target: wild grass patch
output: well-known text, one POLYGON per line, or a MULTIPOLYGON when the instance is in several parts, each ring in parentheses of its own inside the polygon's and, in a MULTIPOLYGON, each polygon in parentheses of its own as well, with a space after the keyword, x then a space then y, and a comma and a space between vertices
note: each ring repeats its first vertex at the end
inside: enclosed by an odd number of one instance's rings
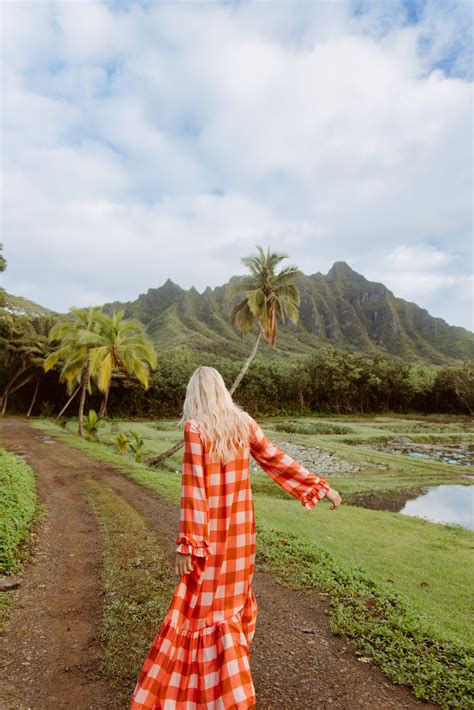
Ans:
POLYGON ((10 574, 15 572, 19 569, 24 558, 23 546, 27 539, 29 531, 36 510, 36 493, 34 472, 26 463, 15 455, 0 449, 0 574, 10 574))
POLYGON ((281 422, 277 422, 272 428, 277 431, 281 431, 289 433, 312 435, 325 434, 323 435, 338 434, 349 434, 355 432, 354 428, 349 426, 336 423, 331 423, 311 421, 307 422, 301 421, 283 421, 281 422))
POLYGON ((115 691, 117 710, 128 706, 133 689, 144 661, 168 607, 175 585, 170 566, 158 542, 142 517, 120 496, 109 487, 88 477, 82 484, 98 516, 103 535, 103 558, 102 581, 105 594, 100 639, 104 649, 101 673, 115 691))

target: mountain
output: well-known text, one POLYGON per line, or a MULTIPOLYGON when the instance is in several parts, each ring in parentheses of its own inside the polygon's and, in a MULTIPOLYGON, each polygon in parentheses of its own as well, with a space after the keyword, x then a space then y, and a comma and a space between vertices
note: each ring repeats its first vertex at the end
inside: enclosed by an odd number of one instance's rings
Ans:
MULTIPOLYGON (((333 345, 344 350, 363 352, 370 354, 381 353, 389 357, 397 357, 407 361, 422 361, 438 364, 445 364, 474 357, 474 334, 463 328, 449 325, 442 319, 431 316, 427 310, 396 296, 381 283, 369 281, 343 261, 337 261, 326 275, 319 273, 300 277, 295 281, 301 293, 300 318, 298 325, 287 323, 279 326, 277 346, 269 355, 278 359, 293 354, 309 354, 322 346, 333 345)), ((127 317, 137 318, 143 322, 160 351, 178 348, 194 351, 205 351, 228 357, 243 357, 249 352, 252 335, 243 340, 230 322, 230 312, 234 302, 230 295, 230 285, 239 277, 232 277, 228 284, 214 288, 207 287, 201 294, 194 287, 186 291, 169 279, 160 287, 150 289, 132 302, 116 302, 103 305, 106 312, 123 308, 127 317)))
POLYGON ((40 316, 43 317, 58 315, 56 313, 34 302, 20 296, 15 296, 4 291, 5 303, 1 308, 12 315, 40 316))

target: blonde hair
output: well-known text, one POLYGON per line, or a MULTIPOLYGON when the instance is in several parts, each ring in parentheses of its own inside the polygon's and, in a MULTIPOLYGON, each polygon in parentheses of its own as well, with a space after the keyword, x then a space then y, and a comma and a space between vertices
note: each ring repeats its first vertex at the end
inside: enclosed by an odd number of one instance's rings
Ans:
POLYGON ((211 460, 225 462, 233 459, 238 449, 248 446, 249 440, 249 415, 234 402, 219 371, 212 367, 206 366, 199 366, 191 377, 187 386, 182 417, 179 424, 183 425, 188 420, 194 420, 198 422, 205 443, 209 449, 211 460))

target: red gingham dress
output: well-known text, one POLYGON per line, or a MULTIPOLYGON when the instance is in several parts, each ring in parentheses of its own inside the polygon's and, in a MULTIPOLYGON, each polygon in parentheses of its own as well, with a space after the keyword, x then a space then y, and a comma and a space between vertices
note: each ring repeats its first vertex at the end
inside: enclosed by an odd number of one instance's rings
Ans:
POLYGON ((327 481, 311 473, 269 441, 257 423, 249 417, 250 436, 249 447, 241 449, 235 459, 225 464, 212 462, 196 421, 186 421, 184 429, 185 446, 183 458, 182 485, 177 552, 192 554, 193 571, 181 577, 169 608, 142 668, 131 699, 131 710, 154 709, 169 710, 245 710, 255 707, 256 700, 249 662, 249 645, 254 636, 257 614, 257 604, 252 588, 255 557, 255 522, 250 480, 250 455, 281 486, 309 511, 330 490, 327 481))

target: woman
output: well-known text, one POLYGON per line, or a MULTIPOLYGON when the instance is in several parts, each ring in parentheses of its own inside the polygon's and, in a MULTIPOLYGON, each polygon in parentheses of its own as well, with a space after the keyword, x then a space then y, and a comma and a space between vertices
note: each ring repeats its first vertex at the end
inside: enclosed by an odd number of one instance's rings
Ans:
POLYGON ((249 471, 250 455, 281 486, 309 511, 325 496, 335 509, 342 499, 323 479, 312 474, 269 441, 257 423, 233 401, 219 372, 212 367, 198 367, 188 384, 181 422, 184 426, 184 448, 179 527, 177 542, 175 571, 180 578, 169 609, 146 659, 131 699, 131 710, 150 708, 164 710, 245 710, 255 707, 255 693, 249 665, 249 645, 254 635, 257 613, 257 603, 252 589, 255 555, 255 523, 249 471))

